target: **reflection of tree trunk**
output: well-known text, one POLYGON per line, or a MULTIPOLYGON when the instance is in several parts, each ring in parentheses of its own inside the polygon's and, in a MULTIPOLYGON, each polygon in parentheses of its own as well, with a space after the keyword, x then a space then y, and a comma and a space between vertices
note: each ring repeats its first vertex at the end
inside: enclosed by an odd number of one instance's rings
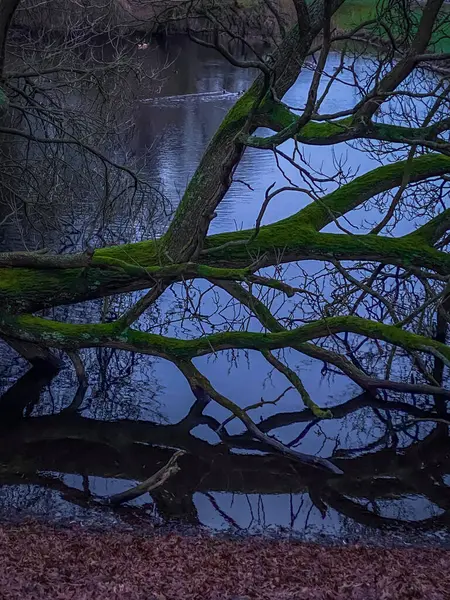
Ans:
POLYGON ((193 500, 193 492, 188 492, 184 493, 170 490, 152 490, 151 495, 156 505, 159 515, 167 522, 178 520, 194 525, 200 524, 196 507, 193 500))
POLYGON ((53 370, 61 368, 63 362, 55 356, 50 350, 32 343, 25 342, 3 336, 3 339, 19 354, 24 358, 33 366, 49 370, 53 370))
POLYGON ((6 43, 9 29, 11 22, 20 0, 1 0, 0 7, 1 11, 0 26, 0 77, 3 77, 3 71, 4 67, 6 43))
POLYGON ((448 526, 450 523, 450 512, 448 511, 436 517, 432 517, 419 521, 413 521, 413 514, 411 520, 386 517, 376 514, 368 509, 363 505, 348 498, 328 488, 323 498, 328 505, 342 515, 350 518, 358 523, 379 529, 408 529, 418 531, 431 531, 441 526, 448 526))
POLYGON ((59 371, 34 367, 27 372, 10 388, 0 397, 0 423, 3 428, 6 424, 8 427, 22 419, 25 407, 29 413, 33 407, 39 402, 41 392, 52 380, 59 371))
MULTIPOLYGON (((436 334, 433 338, 445 345, 448 331, 448 323, 446 317, 450 309, 450 296, 448 293, 443 299, 441 304, 438 308, 436 316, 436 334)), ((434 360, 433 377, 439 385, 442 385, 445 365, 443 361, 439 358, 435 356, 434 360)), ((442 416, 447 413, 447 407, 446 398, 440 395, 434 395, 436 412, 442 416)))
MULTIPOLYGON (((424 410, 411 404, 397 400, 392 400, 386 401, 380 398, 375 398, 369 392, 364 392, 339 405, 330 408, 335 419, 339 419, 365 407, 370 407, 382 410, 396 411, 416 417, 426 417, 432 416, 429 411, 424 410)), ((307 422, 311 421, 315 417, 310 409, 304 409, 303 411, 278 413, 270 416, 265 419, 258 424, 259 428, 264 432, 268 432, 274 429, 296 423, 307 422)), ((243 434, 242 438, 249 435, 243 434)), ((234 440, 239 439, 235 435, 234 440)))
POLYGON ((77 352, 66 352, 72 363, 76 373, 79 385, 70 405, 63 410, 62 413, 75 413, 80 409, 88 387, 88 381, 85 370, 83 361, 82 360, 77 352))
POLYGON ((445 511, 450 511, 450 494, 448 488, 443 484, 437 484, 433 475, 434 475, 431 469, 427 469, 426 471, 416 469, 413 471, 407 472, 400 474, 401 480, 410 485, 413 490, 418 494, 424 495, 437 506, 445 511))
MULTIPOLYGON (((218 422, 202 414, 207 400, 202 396, 194 404, 186 417, 177 424, 169 425, 127 420, 108 422, 85 418, 75 413, 69 413, 24 419, 19 429, 4 429, 0 451, 1 477, 3 483, 31 482, 64 492, 68 501, 82 505, 91 502, 86 488, 84 492, 74 492, 64 487, 59 479, 41 477, 42 472, 60 472, 95 476, 143 481, 163 466, 173 454, 173 448, 184 448, 190 455, 182 459, 180 472, 161 489, 152 490, 150 494, 161 517, 168 522, 176 520, 198 525, 199 520, 193 497, 193 493, 230 492, 245 494, 303 494, 309 490, 313 502, 324 516, 327 505, 362 524, 375 527, 402 526, 406 521, 386 519, 367 509, 362 503, 369 501, 402 499, 415 492, 449 512, 448 489, 442 478, 449 472, 450 442, 447 425, 439 424, 424 439, 415 441, 407 448, 370 451, 370 445, 360 449, 363 455, 334 458, 345 473, 340 477, 332 477, 305 469, 279 455, 232 453, 227 446, 252 448, 251 442, 239 436, 228 436, 225 449, 223 444, 211 445, 194 437, 190 432, 196 425, 210 419, 209 426, 215 431, 218 422)), ((0 399, 0 423, 10 413, 19 419, 30 398, 37 398, 52 375, 33 368, 0 399)), ((334 418, 341 418, 371 404, 372 400, 365 393, 333 410, 334 418)), ((286 415, 289 423, 303 422, 313 418, 310 410, 286 415)), ((394 402, 396 409, 407 414, 432 414, 401 402, 394 402)), ((426 528, 445 522, 445 516, 424 522, 416 527, 426 528)), ((269 416, 264 425, 280 426, 279 421, 269 416)))

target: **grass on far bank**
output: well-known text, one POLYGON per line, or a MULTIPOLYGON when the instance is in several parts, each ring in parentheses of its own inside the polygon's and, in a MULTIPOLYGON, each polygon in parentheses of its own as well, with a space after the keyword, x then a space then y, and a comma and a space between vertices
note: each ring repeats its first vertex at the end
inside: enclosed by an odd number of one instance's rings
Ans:
MULTIPOLYGON (((378 4, 377 0, 346 0, 334 17, 334 25, 340 29, 350 29, 363 22, 375 18, 378 4)), ((432 48, 433 51, 446 52, 450 52, 450 23, 444 23, 434 35, 434 42, 432 48)), ((446 6, 444 10, 449 11, 450 7, 446 6)), ((415 11, 418 16, 421 11, 415 11)))

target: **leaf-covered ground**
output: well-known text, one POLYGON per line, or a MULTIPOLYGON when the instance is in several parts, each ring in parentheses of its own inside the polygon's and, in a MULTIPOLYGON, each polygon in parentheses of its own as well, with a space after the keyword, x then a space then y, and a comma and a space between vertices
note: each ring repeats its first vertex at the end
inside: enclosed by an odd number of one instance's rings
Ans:
POLYGON ((81 528, 61 529, 36 524, 0 525, 0 596, 2 600, 56 599, 97 600, 220 600, 242 599, 285 600, 359 600, 450 599, 450 551, 437 549, 342 547, 332 547, 283 541, 271 541, 252 538, 243 541, 206 537, 191 537, 176 535, 154 535, 140 536, 119 531, 109 533, 86 531, 81 528))

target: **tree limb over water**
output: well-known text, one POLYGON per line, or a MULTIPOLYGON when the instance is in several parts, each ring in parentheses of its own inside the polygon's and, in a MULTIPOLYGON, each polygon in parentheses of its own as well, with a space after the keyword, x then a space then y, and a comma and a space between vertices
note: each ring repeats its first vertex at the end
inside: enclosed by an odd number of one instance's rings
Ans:
MULTIPOLYGON (((71 351, 92 347, 110 347, 161 357, 173 362, 184 375, 194 395, 215 401, 240 420, 254 439, 297 460, 337 473, 341 470, 328 460, 300 453, 269 436, 237 404, 220 393, 192 362, 194 358, 228 350, 256 350, 289 382, 318 419, 331 416, 311 396, 299 376, 278 351, 289 349, 323 362, 325 372, 332 367, 375 396, 384 389, 434 397, 437 404, 450 395, 446 385, 450 354, 447 344, 450 268, 450 211, 446 204, 450 179, 449 88, 446 78, 424 79, 421 62, 441 59, 436 37, 449 23, 443 0, 429 0, 401 21, 404 2, 381 2, 377 18, 363 25, 387 40, 384 48, 372 55, 373 68, 367 75, 356 70, 360 50, 347 44, 355 31, 337 36, 344 45, 339 65, 330 73, 329 62, 334 35, 333 18, 344 0, 317 0, 311 4, 293 1, 297 22, 288 32, 279 24, 282 39, 268 53, 257 50, 235 25, 239 9, 221 10, 220 2, 177 2, 177 19, 184 18, 192 40, 215 49, 238 68, 255 68, 259 74, 228 113, 207 148, 164 234, 125 244, 102 245, 72 254, 20 250, 0 253, 0 336, 17 348, 35 348, 71 351), (267 190, 254 228, 209 235, 210 224, 233 183, 241 159, 250 146, 254 152, 270 151, 287 185, 267 190), (149 289, 143 297, 129 296, 130 305, 106 322, 64 323, 33 312, 149 289), (329 166, 313 167, 306 154, 308 146, 334 146, 346 142, 383 164, 359 176, 334 155, 332 174, 329 166), (145 320, 178 285, 187 291, 182 323, 187 318, 198 334, 170 336, 145 320), (218 304, 232 302, 246 317, 229 320, 222 328, 203 315, 205 286, 211 284, 218 304), (297 193, 306 204, 291 216, 268 225, 261 225, 269 203, 281 202, 285 193, 297 193), (337 84, 350 87, 353 106, 334 113, 325 112, 323 106, 337 84), (313 75, 302 106, 292 108, 281 100, 308 69, 313 75), (245 44, 250 58, 239 59, 230 43, 237 40, 245 44), (377 223, 353 223, 363 212, 376 211, 377 223), (405 215, 411 224, 409 233, 397 233, 405 215), (261 125, 274 131, 271 135, 255 135, 261 125), (317 263, 313 274, 306 269, 311 260, 317 263), (287 274, 289 265, 297 269, 294 278, 287 274)), ((86 143, 56 134, 44 139, 31 125, 27 131, 4 127, 3 134, 47 147, 76 144, 97 157, 104 168, 120 168, 137 185, 132 168, 114 163, 86 143)), ((3 72, 6 93, 19 92, 3 72)))

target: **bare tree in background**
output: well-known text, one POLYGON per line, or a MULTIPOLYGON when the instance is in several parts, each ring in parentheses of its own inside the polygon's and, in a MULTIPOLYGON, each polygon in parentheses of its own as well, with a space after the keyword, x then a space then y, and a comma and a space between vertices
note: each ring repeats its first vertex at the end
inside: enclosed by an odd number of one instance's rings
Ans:
MULTIPOLYGON (((138 243, 95 248, 79 253, 6 252, 0 255, 0 334, 28 357, 58 349, 71 352, 90 347, 110 347, 164 358, 175 364, 184 375, 197 399, 218 403, 243 422, 250 436, 261 444, 305 463, 339 473, 341 469, 330 460, 304 454, 277 441, 256 424, 249 414, 256 404, 244 409, 218 391, 193 363, 193 358, 225 351, 252 350, 261 353, 273 369, 281 373, 318 420, 333 416, 309 395, 300 373, 289 367, 282 351, 288 349, 323 362, 323 373, 340 373, 377 399, 384 389, 435 399, 435 418, 441 418, 450 392, 445 386, 450 358, 448 345, 450 259, 448 254, 450 211, 446 208, 450 167, 448 78, 440 73, 449 57, 438 50, 439 39, 448 32, 448 17, 443 0, 429 0, 424 4, 391 0, 379 4, 377 16, 346 33, 335 29, 333 17, 343 0, 291 1, 296 24, 286 29, 275 2, 258 3, 271 13, 275 29, 271 51, 261 50, 249 35, 248 5, 199 0, 179 1, 167 7, 174 22, 182 22, 193 41, 216 50, 235 66, 259 72, 252 85, 230 110, 205 152, 164 235, 138 243), (236 170, 247 148, 273 153, 286 182, 281 188, 268 188, 253 229, 208 235, 210 224, 236 177, 236 170), (74 324, 44 317, 40 311, 143 290, 143 294, 130 295, 109 323, 74 324), (347 142, 380 162, 381 166, 358 176, 339 159, 319 171, 308 162, 309 145, 331 146, 347 142), (296 192, 306 206, 292 216, 269 225, 261 225, 270 202, 282 202, 286 192, 296 192), (291 107, 282 101, 286 93, 306 70, 312 70, 310 87, 300 106, 291 107), (349 108, 332 114, 324 109, 337 84, 348 84, 353 102, 349 108), (341 49, 339 66, 330 69, 330 49, 341 49), (406 219, 415 226, 407 235, 399 235, 397 226, 406 219), (358 60, 370 47, 369 69, 357 69, 358 60), (147 320, 154 307, 166 310, 157 323, 147 320), (366 219, 354 218, 357 210, 371 208, 366 219), (174 309, 165 301, 175 289, 177 300, 174 309), (167 336, 167 327, 176 325, 178 337, 167 336), (286 175, 286 165, 295 168, 295 178, 286 175), (272 130, 272 134, 256 135, 259 127, 272 130), (204 307, 212 302, 216 309, 207 315, 204 307), (315 270, 307 269, 306 261, 314 261, 315 270)), ((6 64, 2 81, 9 97, 6 64)))
MULTIPOLYGON (((158 87, 163 71, 144 72, 134 44, 123 38, 114 18, 114 10, 106 16, 93 4, 92 12, 72 11, 61 6, 51 3, 33 8, 17 3, 18 7, 4 52, 6 57, 3 73, 3 87, 9 105, 0 125, 1 155, 2 205, 0 219, 3 230, 3 244, 9 235, 15 238, 16 247, 31 250, 43 247, 48 233, 59 222, 65 234, 60 240, 53 240, 51 245, 59 251, 76 251, 91 246, 128 240, 131 221, 139 212, 148 223, 157 222, 157 211, 163 209, 163 196, 158 182, 149 183, 140 171, 145 170, 145 163, 138 164, 130 154, 130 140, 134 134, 133 106, 140 85, 158 87), (53 32, 45 28, 45 18, 57 30, 53 32), (121 224, 118 228, 117 212, 120 208, 121 224), (124 207, 130 207, 128 219, 124 207), (112 222, 115 228, 114 235, 111 230, 112 222)), ((148 227, 145 235, 155 235, 148 227)))

